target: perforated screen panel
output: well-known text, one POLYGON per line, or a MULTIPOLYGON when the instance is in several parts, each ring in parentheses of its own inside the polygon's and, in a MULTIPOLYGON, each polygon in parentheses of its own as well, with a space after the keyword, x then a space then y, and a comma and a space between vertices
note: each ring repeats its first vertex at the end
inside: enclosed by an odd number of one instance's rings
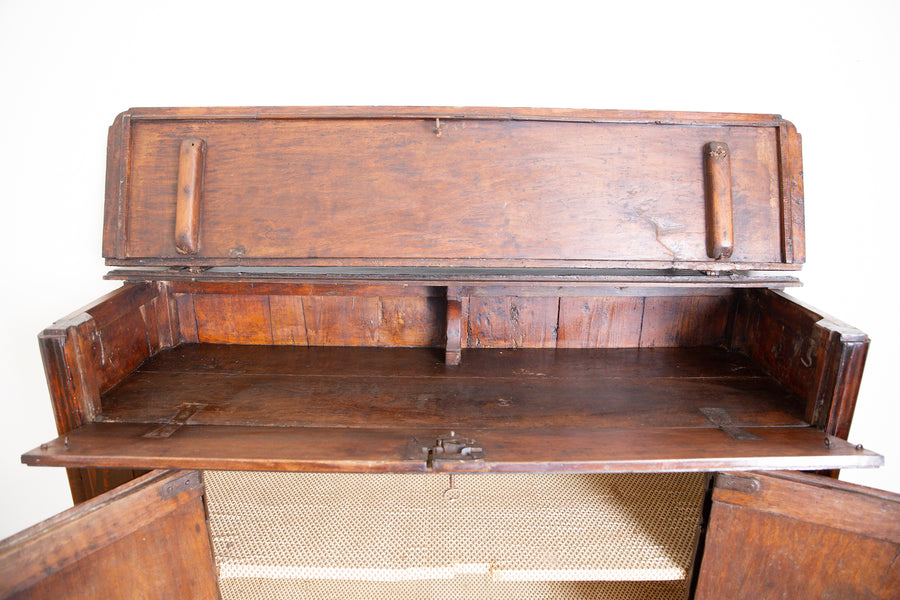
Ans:
POLYGON ((683 598, 693 555, 705 484, 704 474, 456 474, 452 485, 448 474, 311 474, 207 471, 205 476, 211 531, 223 599, 264 598, 330 599, 421 598, 485 598, 514 600, 560 598, 628 599, 683 598))

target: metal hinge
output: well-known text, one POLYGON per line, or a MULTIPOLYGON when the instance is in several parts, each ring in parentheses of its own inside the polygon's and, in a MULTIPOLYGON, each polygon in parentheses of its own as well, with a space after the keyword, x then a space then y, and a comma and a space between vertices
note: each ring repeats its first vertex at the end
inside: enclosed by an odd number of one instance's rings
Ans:
POLYGON ((760 487, 760 482, 752 476, 744 476, 733 474, 720 473, 716 477, 716 488, 725 490, 729 490, 747 494, 753 494, 759 491, 760 487))
POLYGON ((416 460, 425 459, 427 468, 434 471, 451 470, 467 470, 479 468, 484 459, 484 449, 473 439, 458 435, 452 430, 450 433, 436 438, 434 444, 424 444, 415 438, 407 444, 406 460, 416 460))

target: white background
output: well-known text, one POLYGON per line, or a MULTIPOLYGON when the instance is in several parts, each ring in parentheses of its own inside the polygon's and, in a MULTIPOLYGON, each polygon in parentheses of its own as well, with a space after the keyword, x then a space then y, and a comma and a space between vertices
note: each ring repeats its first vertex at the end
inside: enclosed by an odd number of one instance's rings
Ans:
POLYGON ((895 2, 643 2, 530 4, 526 2, 365 3, 183 2, 0 2, 0 192, 4 262, 0 389, 0 538, 71 505, 64 471, 20 466, 19 455, 56 435, 36 340, 40 329, 118 285, 101 279, 106 270, 100 257, 107 128, 116 114, 131 106, 252 105, 473 105, 716 111, 779 113, 794 122, 804 137, 808 261, 796 296, 866 331, 873 340, 850 439, 886 455, 885 469, 845 472, 842 478, 900 492, 900 380, 896 253, 900 214, 897 187, 900 137, 898 83, 900 60, 900 6, 895 2))

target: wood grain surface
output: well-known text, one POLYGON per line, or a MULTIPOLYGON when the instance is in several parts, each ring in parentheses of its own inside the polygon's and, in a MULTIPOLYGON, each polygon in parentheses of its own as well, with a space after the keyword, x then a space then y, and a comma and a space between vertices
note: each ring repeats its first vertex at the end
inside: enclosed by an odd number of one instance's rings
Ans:
POLYGON ((385 264, 486 265, 513 265, 616 263, 733 267, 739 264, 785 268, 795 263, 785 252, 803 227, 782 223, 803 207, 784 208, 803 189, 780 176, 789 170, 791 139, 781 118, 760 116, 640 114, 569 111, 454 110, 451 117, 440 109, 356 110, 238 111, 211 109, 205 118, 193 118, 191 112, 141 111, 141 117, 122 116, 113 127, 121 133, 111 136, 121 186, 109 188, 104 254, 112 264, 385 264), (703 147, 714 139, 730 147, 734 202, 734 255, 720 265, 707 256, 703 147), (170 235, 175 217, 179 145, 183 139, 203 139, 207 145, 200 250, 195 257, 179 256, 170 235), (441 116, 441 136, 435 135, 435 120, 441 116))
POLYGON ((60 514, 42 523, 0 542, 0 598, 59 599, 134 598, 215 599, 219 597, 216 576, 201 494, 203 489, 198 472, 155 472, 60 514))
POLYGON ((900 496, 810 475, 795 473, 723 474, 717 477, 709 528, 696 593, 697 600, 717 598, 756 599, 761 597, 806 599, 839 598, 881 599, 896 598, 900 589, 900 496))
POLYGON ((743 356, 714 349, 653 349, 559 350, 548 354, 535 350, 466 350, 459 368, 442 366, 440 354, 428 349, 383 348, 360 353, 348 348, 297 348, 260 346, 245 354, 233 346, 203 345, 182 347, 161 353, 103 397, 103 409, 97 421, 164 423, 184 404, 201 401, 208 406, 190 417, 190 424, 335 427, 562 427, 625 428, 656 427, 714 427, 698 409, 711 406, 726 408, 737 426, 806 426, 800 401, 758 370, 743 356))
MULTIPOLYGON (((881 466, 884 458, 833 437, 826 448, 823 434, 811 428, 771 427, 746 429, 762 440, 737 442, 716 428, 609 429, 600 435, 593 429, 563 428, 501 428, 462 430, 455 433, 476 439, 485 450, 485 460, 474 464, 445 462, 439 468, 484 472, 647 472, 767 469, 819 469, 881 466)), ((138 468, 188 468, 307 471, 312 472, 425 472, 425 458, 408 459, 411 442, 427 446, 448 433, 447 429, 269 427, 185 425, 169 438, 153 439, 143 436, 151 428, 144 424, 116 423, 93 423, 69 434, 67 446, 61 437, 23 455, 26 465, 81 466, 88 464, 106 467, 129 465, 138 468)))

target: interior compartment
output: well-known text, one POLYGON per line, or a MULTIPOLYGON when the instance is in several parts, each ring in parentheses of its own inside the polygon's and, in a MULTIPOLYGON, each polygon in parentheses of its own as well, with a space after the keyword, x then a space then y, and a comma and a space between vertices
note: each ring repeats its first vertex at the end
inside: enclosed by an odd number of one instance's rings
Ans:
POLYGON ((206 471, 204 475, 210 530, 222 600, 270 597, 297 599, 457 598, 562 599, 685 598, 693 565, 707 476, 701 473, 638 474, 325 474, 206 471))
POLYGON ((582 472, 692 471, 730 469, 822 469, 879 465, 881 457, 839 439, 849 417, 843 377, 863 361, 867 339, 862 334, 797 303, 781 293, 757 289, 705 288, 677 289, 559 285, 537 289, 485 284, 456 288, 395 283, 173 282, 130 284, 42 337, 46 361, 78 361, 78 377, 59 383, 62 400, 81 403, 80 420, 62 429, 66 435, 25 455, 26 463, 97 467, 416 472, 433 471, 582 472), (459 365, 446 364, 455 318, 462 358, 459 365), (457 456, 443 453, 444 443, 458 437, 457 456))

